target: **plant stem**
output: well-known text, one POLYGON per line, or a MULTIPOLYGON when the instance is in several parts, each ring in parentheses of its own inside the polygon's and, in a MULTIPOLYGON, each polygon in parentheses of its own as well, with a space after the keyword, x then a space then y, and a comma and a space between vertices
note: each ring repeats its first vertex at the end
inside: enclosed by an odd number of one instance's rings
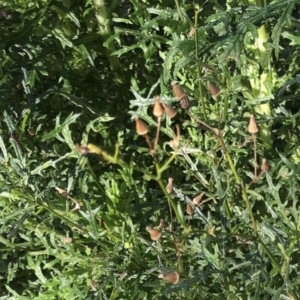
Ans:
MULTIPOLYGON (((110 28, 110 19, 107 13, 106 4, 105 5, 105 0, 93 0, 94 4, 95 12, 95 16, 98 22, 99 33, 100 33, 103 38, 104 42, 105 41, 112 35, 110 28)), ((114 44, 111 41, 107 47, 107 53, 106 53, 111 65, 116 80, 120 83, 124 83, 124 79, 120 76, 120 71, 118 70, 122 67, 121 66, 119 59, 115 56, 111 56, 111 55, 115 50, 114 44)))
POLYGON ((181 20, 183 21, 184 19, 184 17, 181 10, 180 5, 178 0, 175 0, 175 2, 178 14, 179 14, 181 20))
POLYGON ((223 117, 222 119, 223 123, 226 123, 228 114, 228 103, 229 101, 228 96, 225 96, 224 103, 223 117))
POLYGON ((179 213, 178 209, 173 199, 168 193, 166 190, 165 186, 162 179, 160 178, 159 177, 157 181, 160 186, 161 190, 163 191, 172 207, 177 219, 187 233, 189 231, 189 227, 186 224, 184 220, 179 213))
POLYGON ((257 143, 256 134, 252 134, 254 145, 254 177, 256 181, 257 175, 257 143))
MULTIPOLYGON (((200 100, 201 102, 203 116, 205 121, 207 120, 206 107, 205 101, 204 100, 202 87, 201 80, 201 72, 199 64, 197 64, 197 82, 200 100)), ((198 27, 198 16, 200 12, 200 10, 196 10, 195 13, 195 21, 194 28, 196 29, 194 37, 195 37, 195 57, 198 58, 199 54, 199 43, 197 27, 198 27)))

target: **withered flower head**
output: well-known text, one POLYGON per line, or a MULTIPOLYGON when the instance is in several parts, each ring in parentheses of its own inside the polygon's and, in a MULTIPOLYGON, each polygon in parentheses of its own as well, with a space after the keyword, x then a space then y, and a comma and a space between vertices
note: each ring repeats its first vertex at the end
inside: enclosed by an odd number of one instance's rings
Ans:
POLYGON ((262 161, 261 168, 262 172, 268 172, 270 170, 270 166, 269 163, 266 158, 263 158, 262 161))
POLYGON ((89 148, 86 146, 81 145, 77 144, 76 143, 76 147, 78 151, 81 155, 86 155, 90 153, 91 153, 89 148))
POLYGON ((171 194, 173 190, 173 181, 174 179, 170 177, 168 179, 168 183, 166 187, 166 190, 168 194, 171 194))
POLYGON ((55 188, 59 193, 59 195, 60 193, 63 197, 68 198, 68 194, 67 191, 58 187, 55 187, 55 188))
POLYGON ((164 108, 160 102, 160 98, 159 96, 155 96, 154 100, 155 100, 154 106, 153 109, 153 115, 158 118, 162 117, 164 113, 164 108))
POLYGON ((211 235, 215 237, 216 236, 215 233, 215 226, 212 226, 214 227, 210 227, 208 230, 208 233, 211 235))
POLYGON ((170 118, 172 118, 176 116, 177 112, 173 107, 169 105, 164 103, 163 105, 165 110, 166 115, 170 118))
POLYGON ((186 94, 181 98, 180 103, 180 105, 182 109, 186 112, 189 110, 190 106, 190 102, 188 96, 186 94))
POLYGON ((180 100, 180 105, 183 110, 187 112, 190 106, 190 102, 188 97, 182 88, 180 87, 179 86, 176 81, 172 81, 171 84, 175 98, 179 100, 180 100))
POLYGON ((135 118, 136 124, 136 131, 138 135, 146 135, 148 132, 148 128, 147 124, 138 117, 135 118))
POLYGON ((171 271, 171 272, 165 274, 161 273, 158 276, 158 278, 168 281, 169 283, 176 284, 179 282, 180 278, 179 273, 175 271, 171 271))
POLYGON ((62 237, 61 240, 63 243, 72 243, 72 238, 68 237, 62 237))
POLYGON ((178 85, 176 81, 172 81, 171 84, 175 98, 179 100, 183 98, 185 95, 185 93, 183 89, 178 85))
POLYGON ((178 149, 180 144, 180 138, 181 136, 180 131, 180 127, 177 123, 176 126, 176 135, 174 139, 169 142, 169 145, 174 149, 178 149))
POLYGON ((192 27, 188 35, 188 37, 192 37, 195 33, 196 32, 196 28, 194 27, 192 27))
POLYGON ((248 128, 248 132, 251 134, 256 134, 259 130, 256 122, 255 117, 252 113, 250 116, 248 128))
POLYGON ((194 198, 193 199, 193 204, 197 205, 201 204, 202 199, 205 193, 206 192, 203 192, 194 198))
POLYGON ((155 229, 151 226, 147 226, 146 229, 149 233, 151 240, 156 241, 160 239, 162 235, 162 232, 159 230, 155 229))
POLYGON ((217 97, 220 93, 220 89, 216 86, 210 82, 208 80, 207 85, 208 90, 212 97, 217 97))
POLYGON ((187 202, 186 211, 186 212, 188 215, 192 215, 194 212, 194 210, 192 206, 187 202))

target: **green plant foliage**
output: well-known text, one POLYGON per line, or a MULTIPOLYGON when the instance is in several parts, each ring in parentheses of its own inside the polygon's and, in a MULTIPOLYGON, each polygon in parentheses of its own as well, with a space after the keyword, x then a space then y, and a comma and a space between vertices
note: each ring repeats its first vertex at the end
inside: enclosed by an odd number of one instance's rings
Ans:
POLYGON ((300 299, 299 236, 300 225, 299 206, 300 154, 299 101, 299 1, 228 1, 112 0, 75 0, 53 1, 3 0, 0 4, 0 105, 1 109, 0 152, 0 299, 139 299, 300 299))

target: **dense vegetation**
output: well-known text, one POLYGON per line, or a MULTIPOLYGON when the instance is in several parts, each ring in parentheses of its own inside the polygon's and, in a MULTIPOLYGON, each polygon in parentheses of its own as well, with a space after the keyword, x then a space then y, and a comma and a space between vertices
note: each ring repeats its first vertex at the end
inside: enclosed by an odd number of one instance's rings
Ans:
POLYGON ((300 5, 298 0, 187 1, 183 0, 62 0, 5 0, 0 2, 0 101, 1 110, 0 161, 0 299, 252 299, 300 299, 299 233, 300 227, 299 201, 300 157, 299 135, 300 49, 300 5))

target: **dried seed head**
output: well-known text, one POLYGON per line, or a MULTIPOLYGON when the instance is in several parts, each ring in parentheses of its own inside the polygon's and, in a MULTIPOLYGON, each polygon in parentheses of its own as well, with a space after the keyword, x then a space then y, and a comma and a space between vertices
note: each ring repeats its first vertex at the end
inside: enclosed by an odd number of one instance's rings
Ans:
POLYGON ((270 170, 270 166, 267 160, 268 159, 263 158, 262 161, 261 168, 262 172, 268 172, 270 170))
POLYGON ((256 117, 252 114, 251 113, 248 127, 248 132, 251 134, 255 134, 259 131, 255 118, 256 117))
POLYGON ((169 144, 172 149, 178 149, 178 147, 175 140, 173 139, 169 141, 169 144))
POLYGON ((151 226, 147 226, 146 229, 149 232, 151 240, 155 241, 160 239, 162 235, 162 232, 159 230, 155 229, 151 226))
POLYGON ((192 206, 188 203, 187 202, 186 212, 187 214, 192 215, 194 212, 194 210, 192 206))
POLYGON ((148 127, 146 123, 140 119, 138 118, 140 117, 136 117, 135 119, 136 123, 136 131, 138 135, 146 135, 148 132, 148 127))
POLYGON ((164 113, 164 108, 160 102, 160 98, 159 96, 155 96, 155 101, 153 109, 153 115, 158 118, 162 117, 164 113))
POLYGON ((158 275, 158 278, 160 278, 169 282, 169 283, 176 284, 179 282, 180 277, 178 272, 174 271, 170 272, 165 274, 161 273, 158 275))
POLYGON ((175 98, 179 100, 180 100, 180 105, 183 110, 187 112, 190 106, 190 102, 187 95, 186 94, 182 88, 178 86, 176 81, 172 81, 171 84, 175 98))
POLYGON ((176 81, 172 81, 171 84, 175 98, 179 100, 183 98, 185 95, 185 94, 184 90, 180 87, 178 86, 176 81))
POLYGON ((181 98, 180 103, 180 105, 183 110, 187 112, 190 107, 190 103, 189 99, 186 94, 181 98))
POLYGON ((165 110, 166 115, 170 118, 172 118, 176 116, 177 112, 172 106, 165 104, 163 104, 163 106, 165 110))
POLYGON ((190 37, 191 37, 195 34, 196 30, 196 28, 194 27, 192 27, 188 35, 190 37))
POLYGON ((166 190, 168 194, 171 194, 173 190, 173 181, 174 179, 170 177, 168 179, 168 183, 166 187, 166 190))
POLYGON ((55 187, 55 188, 59 193, 59 195, 60 193, 63 197, 68 198, 68 194, 67 191, 58 187, 55 187))
POLYGON ((210 82, 208 80, 207 85, 208 90, 212 97, 217 97, 220 93, 220 89, 216 86, 210 82))
POLYGON ((202 199, 205 193, 206 192, 203 192, 194 198, 193 199, 193 204, 197 205, 201 204, 202 199))
POLYGON ((64 243, 71 243, 72 242, 72 238, 68 237, 65 237, 61 238, 61 241, 64 243))
POLYGON ((215 237, 216 236, 215 233, 215 226, 214 226, 210 228, 209 227, 208 232, 209 234, 215 237))
POLYGON ((78 144, 76 144, 76 147, 78 151, 81 155, 86 155, 90 153, 91 153, 89 148, 87 146, 83 146, 78 144))

